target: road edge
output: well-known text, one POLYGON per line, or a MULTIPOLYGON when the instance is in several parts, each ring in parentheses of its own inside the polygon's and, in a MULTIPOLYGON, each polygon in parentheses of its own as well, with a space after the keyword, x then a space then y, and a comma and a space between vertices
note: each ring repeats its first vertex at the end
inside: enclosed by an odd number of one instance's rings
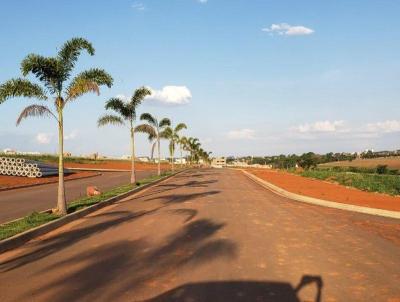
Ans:
POLYGON ((250 173, 242 169, 239 170, 252 180, 267 189, 279 195, 287 198, 291 200, 311 204, 331 208, 353 212, 388 218, 396 219, 400 219, 400 212, 381 209, 372 208, 354 205, 336 202, 319 199, 290 192, 283 189, 250 173))
POLYGON ((12 249, 16 248, 33 239, 54 230, 71 222, 78 219, 107 206, 112 204, 125 198, 132 194, 137 193, 145 189, 155 186, 161 182, 171 178, 188 170, 185 170, 176 172, 170 175, 161 178, 134 189, 98 203, 93 205, 64 216, 56 220, 54 220, 11 237, 0 241, 0 254, 12 249))

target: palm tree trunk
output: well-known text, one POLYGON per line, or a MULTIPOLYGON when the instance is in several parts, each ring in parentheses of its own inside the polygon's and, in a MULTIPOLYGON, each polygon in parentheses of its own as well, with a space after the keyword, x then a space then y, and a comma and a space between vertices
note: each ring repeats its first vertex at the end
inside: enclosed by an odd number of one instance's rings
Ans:
POLYGON ((182 169, 183 165, 183 161, 182 152, 182 148, 180 145, 180 166, 182 169))
POLYGON ((157 138, 157 143, 158 159, 158 176, 162 175, 161 174, 160 161, 161 161, 160 148, 160 140, 161 139, 157 138))
POLYGON ((131 131, 131 178, 130 180, 131 184, 135 184, 136 183, 135 166, 135 150, 134 133, 134 129, 132 126, 131 131))
POLYGON ((63 114, 62 109, 58 109, 58 119, 59 125, 58 123, 59 137, 59 152, 58 181, 58 185, 57 208, 57 212, 62 215, 68 214, 67 213, 67 209, 65 193, 64 178, 64 168, 63 155, 64 157, 63 150, 64 150, 63 145, 63 114))
POLYGON ((174 171, 174 149, 171 149, 171 163, 172 167, 171 165, 172 171, 173 173, 174 171))

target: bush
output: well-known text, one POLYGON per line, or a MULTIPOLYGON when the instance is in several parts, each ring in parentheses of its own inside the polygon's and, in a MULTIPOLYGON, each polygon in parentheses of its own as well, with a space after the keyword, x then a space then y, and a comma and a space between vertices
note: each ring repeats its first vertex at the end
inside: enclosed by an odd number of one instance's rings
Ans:
POLYGON ((376 168, 376 173, 381 174, 387 174, 388 172, 388 170, 387 165, 378 165, 376 168))

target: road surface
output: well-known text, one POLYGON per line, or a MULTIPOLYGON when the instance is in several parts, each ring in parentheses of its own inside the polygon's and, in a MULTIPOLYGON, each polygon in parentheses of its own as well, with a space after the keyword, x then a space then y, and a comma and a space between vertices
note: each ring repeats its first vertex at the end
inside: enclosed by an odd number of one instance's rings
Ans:
MULTIPOLYGON (((2 223, 25 216, 35 211, 43 211, 56 206, 57 196, 57 191, 58 183, 43 185, 0 192, 0 223, 2 223)), ((95 185, 102 191, 126 184, 130 183, 130 172, 102 172, 102 175, 83 179, 72 180, 65 182, 67 202, 86 196, 86 186, 95 185)), ((156 174, 156 171, 137 171, 137 176, 139 180, 147 177, 156 174)))
POLYGON ((100 210, 27 244, 23 247, 0 255, 0 301, 180 301, 184 302, 253 301, 284 301, 288 302, 309 301, 400 301, 400 240, 399 223, 393 220, 378 218, 294 202, 273 194, 252 181, 236 170, 210 170, 186 172, 125 200, 100 210))

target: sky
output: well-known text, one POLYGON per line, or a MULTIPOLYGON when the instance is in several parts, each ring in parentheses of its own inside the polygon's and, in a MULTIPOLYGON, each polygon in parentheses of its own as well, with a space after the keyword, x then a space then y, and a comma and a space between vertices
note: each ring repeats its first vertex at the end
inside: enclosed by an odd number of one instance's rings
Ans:
MULTIPOLYGON (((20 75, 20 63, 30 52, 52 57, 64 42, 73 37, 84 37, 92 43, 96 50, 94 57, 82 53, 76 66, 76 73, 92 67, 104 68, 114 77, 113 88, 102 87, 100 96, 89 94, 70 104, 65 110, 65 150, 76 155, 84 155, 98 152, 103 155, 118 156, 129 154, 129 134, 126 129, 113 126, 97 128, 97 119, 105 112, 104 105, 106 100, 114 96, 130 97, 135 89, 143 85, 152 88, 153 94, 138 107, 138 114, 149 112, 160 118, 170 117, 174 124, 185 122, 189 128, 181 134, 200 138, 204 148, 217 156, 267 155, 301 153, 311 151, 319 153, 361 151, 366 149, 383 150, 400 150, 400 1, 394 0, 228 0, 153 0, 131 1, 127 0, 105 1, 5 0, 0 2, 0 83, 20 75)), ((24 107, 37 101, 15 97, 0 105, 0 149, 10 148, 22 151, 57 152, 57 126, 53 120, 32 118, 15 127, 16 118, 24 107)), ((137 156, 150 155, 150 145, 143 134, 137 134, 137 156)), ((166 141, 161 152, 167 154, 166 141)))

